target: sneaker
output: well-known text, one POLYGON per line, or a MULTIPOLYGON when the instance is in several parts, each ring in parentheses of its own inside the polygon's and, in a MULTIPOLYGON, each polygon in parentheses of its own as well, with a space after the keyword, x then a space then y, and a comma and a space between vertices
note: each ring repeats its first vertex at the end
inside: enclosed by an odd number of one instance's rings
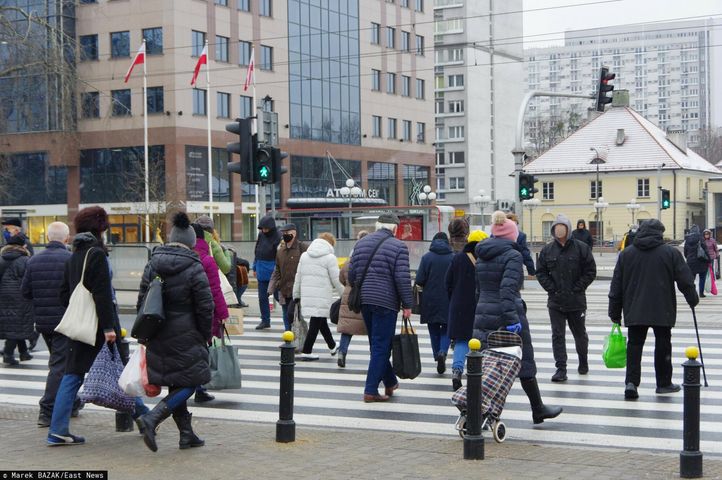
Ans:
POLYGON ((26 352, 23 352, 19 354, 20 361, 28 361, 33 359, 33 357, 30 353, 26 352))
POLYGON ((638 393, 637 388, 633 383, 630 382, 626 384, 625 390, 624 392, 625 400, 634 400, 638 398, 639 397, 638 393))
POLYGON ((3 364, 7 365, 8 366, 15 366, 19 365, 19 363, 17 359, 16 360, 14 356, 3 356, 3 364))
POLYGON ((566 369, 558 368, 554 375, 551 377, 551 381, 554 382, 563 382, 567 381, 567 373, 566 369))
POLYGON ((57 434, 49 433, 47 438, 47 442, 48 446, 80 445, 84 444, 85 440, 83 437, 70 434, 62 435, 57 434))
POLYGON ((38 417, 37 424, 39 428, 47 428, 50 426, 51 420, 51 416, 48 415, 43 413, 40 413, 38 417))
POLYGON ((255 330, 259 330, 270 329, 270 323, 260 322, 255 328, 255 330))
POLYGON ((338 354, 337 363, 338 367, 343 368, 345 368, 346 364, 346 353, 341 352, 338 354))
POLYGON ((300 359, 304 361, 312 361, 319 360, 319 356, 318 355, 302 353, 300 356, 300 359))
POLYGON ((196 391, 193 402, 197 403, 203 403, 211 401, 215 399, 216 398, 212 395, 203 390, 196 391))
POLYGON ((679 385, 673 383, 669 385, 664 387, 660 387, 656 388, 656 393, 659 394, 664 394, 680 392, 681 388, 679 385))
POLYGON ((331 356, 335 356, 337 353, 339 349, 339 345, 337 344, 334 348, 330 349, 330 354, 331 356))

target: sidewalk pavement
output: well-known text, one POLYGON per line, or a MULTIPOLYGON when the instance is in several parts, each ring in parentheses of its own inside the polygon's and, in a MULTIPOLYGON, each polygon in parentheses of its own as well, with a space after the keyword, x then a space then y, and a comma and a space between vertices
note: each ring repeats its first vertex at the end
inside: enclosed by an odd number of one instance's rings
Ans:
MULTIPOLYGON (((457 436, 428 436, 364 430, 319 429, 297 425, 296 443, 276 444, 274 425, 223 420, 201 419, 193 421, 194 429, 207 442, 205 447, 180 451, 177 446, 178 433, 171 418, 163 423, 158 435, 159 452, 153 454, 144 445, 138 433, 115 433, 113 412, 84 410, 71 424, 72 432, 86 437, 86 445, 50 448, 45 445, 47 430, 36 428, 37 408, 0 404, 0 469, 108 470, 110 480, 155 478, 190 479, 268 479, 272 478, 307 479, 442 479, 455 478, 532 479, 663 479, 678 478, 679 456, 677 452, 664 453, 566 446, 547 446, 513 441, 497 444, 488 437, 486 441, 486 459, 482 461, 464 461, 462 440, 457 436)), ((704 465, 705 479, 722 479, 722 458, 706 458, 704 465)))

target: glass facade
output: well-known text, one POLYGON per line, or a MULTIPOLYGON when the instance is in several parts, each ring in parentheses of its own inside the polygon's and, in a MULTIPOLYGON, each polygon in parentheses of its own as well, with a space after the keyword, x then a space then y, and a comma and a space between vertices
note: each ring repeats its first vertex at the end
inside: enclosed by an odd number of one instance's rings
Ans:
POLYGON ((392 163, 369 162, 367 175, 368 177, 368 190, 378 190, 378 197, 386 200, 388 205, 397 205, 396 172, 396 165, 392 163))
MULTIPOLYGON (((80 157, 80 203, 100 203, 143 202, 145 189, 144 172, 144 146, 130 147, 81 150, 80 157)), ((161 201, 165 199, 165 151, 163 145, 149 146, 149 194, 151 202, 161 201)))
POLYGON ((11 205, 32 205, 63 204, 67 203, 67 167, 50 166, 48 157, 45 152, 34 152, 4 156, 0 155, 0 204, 11 205))
POLYGON ((294 156, 291 159, 291 190, 289 198, 326 198, 328 193, 329 189, 341 188, 345 186, 345 181, 349 176, 355 180, 357 186, 361 187, 361 162, 356 160, 338 160, 334 161, 327 157, 294 156))
POLYGON ((408 205, 420 205, 418 194, 422 192, 423 186, 428 185, 430 180, 430 168, 416 165, 403 165, 404 191, 408 205))
POLYGON ((360 144, 360 94, 358 0, 339 0, 328 3, 328 8, 322 8, 321 2, 302 0, 288 0, 289 39, 290 138, 306 139, 345 144, 360 144))
MULTIPOLYGON (((186 159, 186 198, 190 201, 208 201, 208 175, 207 146, 193 146, 187 145, 185 149, 186 159)), ((231 178, 226 166, 230 160, 229 152, 224 148, 212 148, 213 192, 213 201, 226 202, 231 201, 230 188, 231 178)))

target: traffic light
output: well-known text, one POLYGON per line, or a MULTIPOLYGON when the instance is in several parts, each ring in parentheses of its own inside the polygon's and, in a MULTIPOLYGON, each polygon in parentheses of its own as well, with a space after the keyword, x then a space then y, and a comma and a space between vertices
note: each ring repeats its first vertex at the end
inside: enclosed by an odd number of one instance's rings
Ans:
POLYGON ((264 145, 259 147, 252 163, 252 175, 254 183, 262 185, 275 183, 275 173, 273 169, 273 147, 266 145, 264 145))
POLYGON ((522 200, 534 198, 534 194, 539 191, 534 186, 534 184, 539 181, 533 175, 524 173, 519 173, 519 199, 522 200))
POLYGON ((239 162, 228 162, 228 171, 232 173, 237 173, 241 175, 242 180, 248 183, 254 183, 253 172, 251 165, 252 161, 255 157, 257 148, 257 141, 256 136, 251 135, 251 126, 252 118, 243 119, 238 118, 234 123, 227 124, 225 128, 228 132, 238 135, 240 141, 227 143, 227 151, 231 154, 237 154, 241 157, 239 162))
POLYGON ((288 156, 288 153, 274 147, 272 150, 272 168, 274 179, 274 183, 280 181, 280 176, 287 171, 286 167, 282 167, 282 160, 288 156))
POLYGON ((608 82, 617 76, 613 73, 609 73, 608 67, 603 66, 600 70, 597 94, 596 111, 600 112, 604 112, 605 108, 605 105, 612 102, 612 98, 606 94, 609 92, 614 91, 614 86, 609 84, 608 82))
POLYGON ((671 208, 670 190, 668 189, 661 189, 661 208, 662 210, 671 208))

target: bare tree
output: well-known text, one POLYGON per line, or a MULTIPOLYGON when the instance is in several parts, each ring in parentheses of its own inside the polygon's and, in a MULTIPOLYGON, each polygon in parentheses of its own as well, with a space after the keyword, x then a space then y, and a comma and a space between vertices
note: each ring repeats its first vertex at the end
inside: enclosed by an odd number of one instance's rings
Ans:
POLYGON ((527 133, 528 154, 532 157, 537 157, 553 147, 562 141, 581 127, 584 123, 580 114, 574 111, 570 111, 566 117, 552 117, 544 118, 538 117, 527 120, 525 129, 527 133))
POLYGON ((14 174, 11 165, 10 159, 4 156, 0 155, 0 204, 6 203, 10 197, 10 191, 14 182, 14 174))
POLYGON ((699 144, 691 149, 714 165, 722 161, 722 129, 715 130, 715 129, 708 128, 699 130, 699 144))

